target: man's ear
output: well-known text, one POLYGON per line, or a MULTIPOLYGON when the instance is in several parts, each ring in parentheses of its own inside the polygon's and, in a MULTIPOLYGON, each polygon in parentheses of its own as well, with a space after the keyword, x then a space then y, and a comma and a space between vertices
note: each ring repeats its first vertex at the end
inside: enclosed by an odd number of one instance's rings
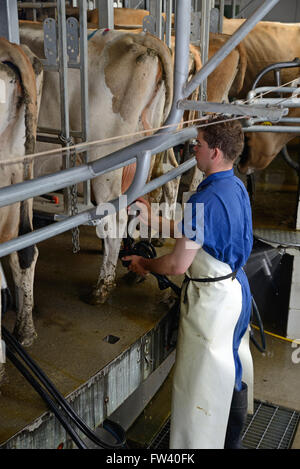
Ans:
POLYGON ((216 146, 213 150, 212 157, 213 160, 222 158, 223 156, 223 154, 221 150, 217 147, 216 146))

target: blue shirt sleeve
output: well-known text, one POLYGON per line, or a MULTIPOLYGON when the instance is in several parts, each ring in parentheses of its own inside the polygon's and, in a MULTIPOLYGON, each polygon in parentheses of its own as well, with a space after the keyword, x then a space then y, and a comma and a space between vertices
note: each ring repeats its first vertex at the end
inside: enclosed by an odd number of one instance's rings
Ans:
POLYGON ((186 238, 190 239, 201 245, 208 253, 220 261, 227 262, 231 258, 232 240, 232 225, 227 209, 222 200, 217 194, 210 191, 204 191, 193 194, 186 204, 184 211, 184 217, 179 227, 186 238))
POLYGON ((230 265, 232 270, 236 270, 244 266, 251 252, 253 239, 252 234, 251 209, 248 201, 248 197, 242 186, 234 179, 226 179, 215 181, 199 190, 190 197, 185 207, 183 221, 179 223, 178 228, 186 238, 190 239, 201 245, 206 252, 218 260, 230 265))
POLYGON ((199 193, 194 193, 189 199, 184 206, 184 213, 183 220, 178 224, 178 228, 182 233, 185 237, 193 241, 202 246, 204 241, 204 217, 205 219, 204 210, 204 203, 199 196, 199 193))

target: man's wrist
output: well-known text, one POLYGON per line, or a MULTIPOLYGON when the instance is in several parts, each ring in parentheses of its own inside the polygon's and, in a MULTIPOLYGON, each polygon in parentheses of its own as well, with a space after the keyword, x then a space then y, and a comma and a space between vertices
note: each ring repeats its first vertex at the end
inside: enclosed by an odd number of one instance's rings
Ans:
POLYGON ((143 269, 148 270, 150 269, 148 267, 149 263, 149 259, 147 259, 143 257, 141 257, 140 260, 140 264, 143 269))

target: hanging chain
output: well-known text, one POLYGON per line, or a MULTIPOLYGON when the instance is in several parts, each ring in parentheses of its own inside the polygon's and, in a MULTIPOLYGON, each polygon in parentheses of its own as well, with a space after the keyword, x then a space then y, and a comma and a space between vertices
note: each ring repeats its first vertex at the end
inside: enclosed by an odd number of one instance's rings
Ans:
MULTIPOLYGON (((77 184, 70 186, 70 192, 71 212, 71 216, 77 215, 78 213, 78 201, 77 188, 77 184)), ((80 250, 80 241, 79 237, 80 233, 78 225, 77 227, 73 228, 72 231, 72 239, 73 253, 78 253, 80 250)), ((76 163, 76 152, 75 150, 71 150, 71 157, 70 159, 71 167, 75 167, 76 163)))
MULTIPOLYGON (((77 188, 77 184, 67 187, 68 211, 68 216, 73 216, 78 214, 78 205, 77 188)), ((72 236, 72 249, 73 253, 77 253, 80 251, 79 230, 78 226, 71 230, 72 236)), ((64 146, 68 147, 74 144, 72 137, 67 138, 61 134, 59 138, 64 146)), ((72 148, 69 152, 70 156, 70 167, 76 167, 76 149, 72 148)))

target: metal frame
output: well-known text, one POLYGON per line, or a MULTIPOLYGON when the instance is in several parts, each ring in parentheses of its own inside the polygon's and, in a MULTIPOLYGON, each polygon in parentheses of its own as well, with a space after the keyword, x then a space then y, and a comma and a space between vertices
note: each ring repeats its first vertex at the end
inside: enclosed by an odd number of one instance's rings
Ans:
POLYGON ((0 18, 0 36, 6 37, 9 41, 14 43, 19 44, 19 36, 18 17, 17 4, 17 0, 0 0, 0 9, 1 13, 0 18))
MULTIPOLYGON (((138 168, 145 168, 150 155, 176 145, 175 141, 182 142, 195 137, 198 131, 194 126, 172 135, 169 128, 164 128, 158 132, 156 138, 149 137, 141 142, 136 143, 98 160, 76 168, 71 168, 54 174, 0 189, 0 206, 6 205, 50 191, 71 185, 81 181, 87 180, 105 172, 124 166, 132 162, 132 158, 136 158, 138 168)), ((188 58, 190 31, 191 4, 179 0, 176 5, 176 39, 174 77, 174 96, 171 111, 166 122, 166 126, 179 124, 184 111, 180 102, 186 98, 196 89, 257 23, 262 18, 277 4, 279 0, 266 0, 215 55, 203 67, 192 80, 187 83, 188 69, 188 58)), ((96 216, 96 209, 88 210, 47 227, 4 243, 0 247, 0 257, 34 244, 87 222, 92 223, 96 216)), ((145 185, 145 175, 142 170, 138 169, 133 182, 127 193, 129 204, 138 197, 162 185, 186 171, 195 165, 195 159, 191 157, 189 161, 147 185, 145 185)), ((119 209, 116 200, 111 202, 119 209)))
MULTIPOLYGON (((285 107, 290 108, 295 108, 300 107, 300 98, 295 97, 299 95, 300 89, 294 86, 288 86, 281 87, 280 76, 280 72, 282 68, 293 68, 300 67, 300 63, 299 59, 294 59, 294 61, 276 63, 266 67, 259 73, 255 79, 251 89, 248 93, 247 100, 250 103, 267 106, 284 104, 285 107), (276 82, 276 86, 270 87, 257 87, 258 84, 262 77, 271 71, 274 72, 276 82), (264 93, 272 93, 279 94, 279 98, 263 98, 264 93), (291 97, 283 99, 283 94, 292 94, 291 97)), ((266 121, 260 117, 259 118, 249 119, 245 124, 246 126, 244 130, 248 132, 275 132, 296 133, 300 132, 299 128, 294 126, 284 126, 280 125, 266 126, 255 126, 254 124, 260 123, 266 121)), ((299 124, 300 118, 292 117, 283 117, 276 123, 285 124, 299 124)))

